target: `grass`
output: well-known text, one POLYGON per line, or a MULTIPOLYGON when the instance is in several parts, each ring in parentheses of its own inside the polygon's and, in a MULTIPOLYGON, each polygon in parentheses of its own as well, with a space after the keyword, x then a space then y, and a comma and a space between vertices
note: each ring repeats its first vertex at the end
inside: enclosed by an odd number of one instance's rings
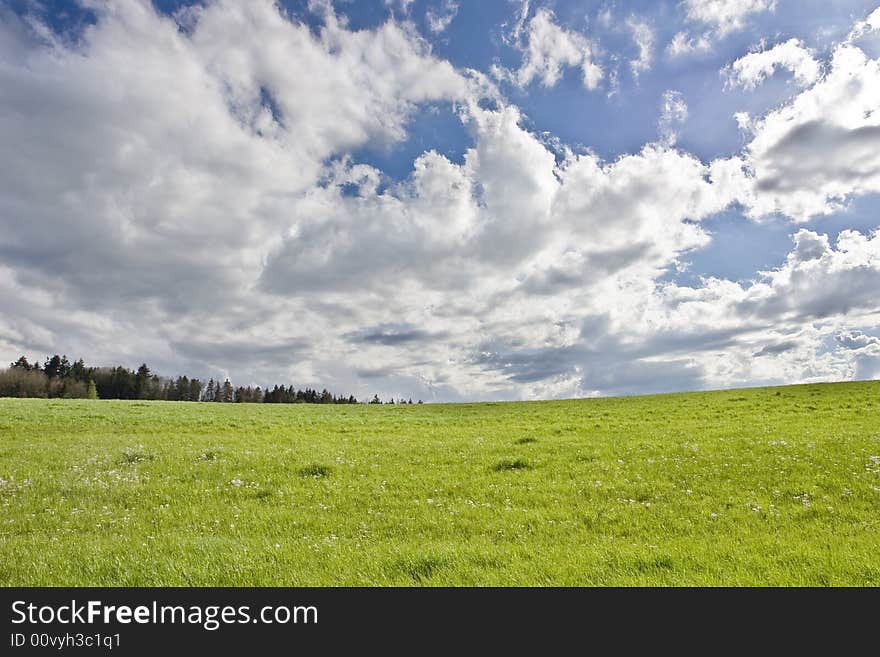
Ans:
POLYGON ((256 405, 0 399, 0 585, 880 585, 880 381, 628 398, 503 404, 375 406, 256 405))
POLYGON ((496 464, 493 468, 494 471, 499 472, 512 470, 529 469, 531 466, 525 461, 521 459, 506 459, 508 460, 503 460, 496 464))

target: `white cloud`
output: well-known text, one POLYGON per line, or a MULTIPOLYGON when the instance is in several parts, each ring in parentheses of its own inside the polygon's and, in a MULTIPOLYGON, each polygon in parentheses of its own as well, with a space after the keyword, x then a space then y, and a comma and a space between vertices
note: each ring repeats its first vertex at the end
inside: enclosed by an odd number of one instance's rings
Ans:
MULTIPOLYGON (((55 308, 65 306, 66 326, 30 306, 31 326, 7 327, 0 339, 16 342, 16 349, 79 347, 83 356, 98 351, 106 358, 151 357, 166 371, 213 366, 181 346, 198 335, 224 345, 224 324, 239 326, 243 337, 259 344, 290 345, 305 330, 318 330, 324 319, 295 300, 270 301, 255 288, 268 256, 309 220, 295 214, 319 196, 327 160, 369 143, 391 143, 406 136, 406 122, 419 103, 468 99, 472 82, 430 54, 427 44, 394 21, 372 30, 349 32, 330 14, 319 34, 284 17, 271 2, 214 2, 190 11, 186 33, 146 3, 128 0, 94 6, 98 19, 77 44, 48 46, 17 31, 20 50, 14 58, 3 51, 1 139, 19 158, 14 171, 0 179, 0 230, 4 235, 3 259, 24 299, 49 295, 55 308), (140 321, 147 327, 144 340, 130 339, 140 321), (102 323, 75 311, 88 306, 102 323), (52 339, 32 326, 51 326, 52 339)), ((298 358, 299 376, 308 376, 322 348, 298 358)), ((250 376, 272 365, 254 356, 250 376)))
POLYGON ((849 349, 860 351, 864 350, 869 352, 873 355, 880 356, 880 338, 873 336, 866 335, 861 330, 846 330, 838 333, 835 338, 840 344, 849 349))
POLYGON ((425 16, 428 27, 431 32, 436 34, 445 31, 456 17, 459 7, 456 0, 444 0, 441 6, 436 9, 428 9, 425 16))
POLYGON ((731 66, 728 72, 729 83, 753 90, 778 69, 785 69, 791 72, 798 84, 805 87, 810 85, 820 77, 820 66, 811 53, 800 40, 793 38, 769 49, 751 53, 736 60, 731 66))
POLYGON ((880 5, 863 20, 856 23, 848 37, 847 41, 853 41, 871 32, 880 31, 880 5))
POLYGON ((520 43, 531 9, 531 4, 530 0, 520 0, 520 4, 518 13, 515 24, 510 34, 510 38, 514 44, 520 43))
POLYGON ((711 40, 709 34, 702 34, 695 37, 689 36, 686 32, 680 31, 674 35, 672 40, 667 47, 666 51, 669 56, 676 57, 688 55, 693 53, 708 52, 711 48, 711 40))
MULTIPOLYGON (((384 0, 384 4, 388 7, 395 8, 399 8, 403 15, 408 15, 414 0, 384 0)), ((325 0, 318 0, 321 1, 327 1, 325 0)))
MULTIPOLYGON (((395 23, 351 33, 329 15, 318 35, 284 17, 270 4, 211 4, 194 12, 188 34, 143 3, 114 3, 74 51, 31 44, 28 54, 2 70, 5 108, 0 133, 24 164, 0 183, 7 279, 0 293, 17 318, 0 324, 3 353, 59 348, 97 360, 130 362, 147 356, 159 371, 233 375, 242 382, 289 380, 354 392, 472 398, 563 393, 575 389, 571 371, 541 379, 538 365, 528 386, 472 356, 487 336, 509 346, 535 344, 563 348, 579 335, 572 322, 601 299, 599 287, 624 285, 634 289, 684 251, 707 243, 708 237, 694 222, 726 204, 726 191, 712 183, 712 171, 695 159, 658 145, 606 165, 592 155, 564 153, 561 164, 539 137, 523 128, 520 111, 501 102, 495 111, 477 105, 478 83, 433 58, 424 42, 395 23), (344 157, 347 152, 371 140, 399 140, 418 102, 455 101, 475 142, 460 164, 430 150, 416 159, 410 178, 383 188, 381 172, 344 157)), ((603 384, 609 391, 627 386, 604 364, 603 384)))
MULTIPOLYGON (((795 247, 779 269, 762 273, 754 282, 743 284, 716 278, 705 279, 699 287, 684 287, 671 283, 658 287, 657 294, 641 316, 630 318, 631 322, 652 323, 652 330, 645 338, 649 341, 669 332, 690 332, 696 335, 725 336, 715 347, 708 342, 705 349, 690 354, 703 370, 710 385, 723 386, 743 384, 848 379, 865 374, 867 365, 860 363, 858 349, 862 344, 845 344, 840 337, 842 329, 857 326, 877 327, 880 322, 875 290, 880 286, 880 234, 867 235, 846 230, 838 235, 835 249, 826 235, 802 229, 793 236, 795 247), (839 349, 828 349, 836 336, 839 349)), ((873 349, 871 339, 864 339, 865 346, 873 349)))
MULTIPOLYGON (((876 290, 880 285, 880 235, 843 231, 833 245, 827 236, 803 230, 793 236, 795 247, 779 268, 760 274, 754 282, 744 283, 709 277, 693 288, 673 283, 646 284, 647 277, 619 272, 588 288, 581 298, 614 298, 614 304, 583 305, 574 335, 560 331, 542 337, 514 333, 505 340, 485 344, 479 359, 484 366, 508 373, 514 380, 527 383, 533 379, 558 381, 560 385, 576 376, 577 382, 567 393, 626 392, 635 380, 638 391, 665 389, 645 384, 645 379, 664 380, 674 389, 872 378, 880 373, 880 340, 863 332, 880 330, 880 311, 876 304, 876 290)), ((559 274, 545 281, 559 286, 566 282, 559 274)), ((585 284, 583 280, 566 283, 574 289, 585 284)), ((566 318, 565 312, 557 312, 556 318, 566 318)))
POLYGON ((556 23, 554 14, 546 8, 540 8, 528 23, 523 22, 528 12, 528 3, 524 3, 521 18, 514 31, 514 38, 525 43, 519 45, 523 52, 523 58, 520 67, 514 72, 495 66, 493 70, 497 77, 510 80, 521 87, 526 87, 537 79, 543 87, 552 87, 559 81, 565 68, 577 68, 581 70, 583 84, 586 89, 596 89, 603 77, 603 71, 600 65, 595 62, 596 50, 594 44, 581 33, 563 28, 556 23))
POLYGON ((761 273, 756 281, 745 285, 715 278, 707 279, 700 288, 688 288, 670 284, 663 291, 667 307, 691 318, 700 315, 704 321, 721 326, 742 325, 743 321, 762 322, 770 319, 783 328, 788 321, 792 327, 805 321, 824 320, 828 318, 877 314, 880 310, 876 304, 876 290, 880 288, 880 233, 866 234, 848 230, 838 234, 835 249, 826 235, 802 229, 792 236, 795 246, 779 269, 761 273))
POLYGON ((779 211, 799 221, 839 209, 851 195, 880 191, 880 87, 880 61, 870 58, 859 48, 844 42, 835 49, 826 75, 787 104, 750 123, 754 136, 747 148, 747 161, 752 171, 753 192, 746 201, 755 217, 779 211))
POLYGON ((230 0, 220 0, 197 12, 197 25, 190 40, 207 72, 224 84, 234 109, 246 114, 259 104, 261 88, 272 93, 283 115, 292 124, 284 133, 294 137, 296 148, 307 148, 320 158, 375 138, 397 140, 405 137, 404 125, 416 104, 431 100, 464 98, 468 85, 449 63, 431 57, 428 46, 411 31, 391 21, 373 31, 347 31, 330 12, 317 39, 306 26, 292 23, 282 16, 272 3, 262 0, 244 5, 230 0), (257 38, 240 38, 243 33, 257 38))
MULTIPOLYGON (((859 355, 873 346, 851 333, 877 327, 878 236, 844 232, 835 239, 801 230, 786 261, 751 285, 709 278, 694 288, 656 282, 691 251, 711 243, 702 221, 739 200, 759 214, 770 207, 802 216, 843 195, 872 188, 873 138, 864 112, 877 105, 876 64, 851 44, 837 50, 828 75, 785 107, 744 125, 754 132, 746 154, 709 163, 672 147, 675 128, 686 116, 685 100, 672 90, 665 95, 660 124, 664 139, 607 162, 589 151, 573 152, 526 128, 528 121, 477 73, 457 70, 437 57, 407 22, 351 32, 325 3, 317 31, 286 17, 272 2, 211 2, 190 10, 184 30, 145 1, 122 0, 97 6, 98 20, 77 43, 49 43, 8 22, 0 27, 15 38, 0 37, 0 141, 17 157, 0 178, 0 356, 39 355, 58 349, 99 362, 150 363, 161 372, 232 376, 236 383, 319 385, 341 392, 450 399, 636 392, 747 382, 843 377, 872 370, 859 355), (459 158, 429 150, 416 156, 409 177, 395 181, 351 155, 365 146, 387 146, 406 138, 415 111, 435 104, 453 108, 473 141, 459 158), (819 122, 824 151, 786 151, 819 122), (770 183, 775 172, 790 182, 789 170, 809 173, 796 191, 770 183), (871 175, 851 177, 864 166, 871 175)), ((582 35, 560 28, 543 9, 530 20, 525 10, 522 31, 524 83, 557 81, 566 67, 584 67, 582 35)))
POLYGON ((649 71, 653 62, 653 58, 655 37, 654 31, 646 21, 640 20, 634 17, 630 17, 627 21, 627 26, 631 33, 639 52, 638 58, 630 61, 630 66, 634 76, 637 77, 642 73, 649 71))
POLYGON ((688 108, 683 96, 680 92, 673 90, 668 90, 664 93, 661 110, 661 114, 658 124, 661 137, 666 144, 674 144, 677 138, 676 127, 685 121, 688 115, 688 108))
POLYGON ((728 33, 742 29, 750 16, 767 11, 772 11, 775 7, 775 0, 684 0, 684 7, 687 18, 691 21, 703 23, 712 26, 719 36, 724 36, 728 33))
POLYGON ((831 246, 827 237, 802 228, 794 236, 795 247, 782 267, 766 274, 764 280, 750 287, 739 304, 741 311, 766 316, 797 319, 810 318, 823 318, 858 311, 876 312, 876 290, 880 288, 880 233, 865 235, 856 231, 842 231, 837 238, 836 249, 831 246))
POLYGON ((676 33, 666 48, 667 55, 673 58, 702 53, 710 52, 714 42, 744 28, 749 17, 761 13, 775 9, 776 0, 684 0, 683 4, 686 20, 704 25, 709 29, 695 35, 684 30, 676 33))

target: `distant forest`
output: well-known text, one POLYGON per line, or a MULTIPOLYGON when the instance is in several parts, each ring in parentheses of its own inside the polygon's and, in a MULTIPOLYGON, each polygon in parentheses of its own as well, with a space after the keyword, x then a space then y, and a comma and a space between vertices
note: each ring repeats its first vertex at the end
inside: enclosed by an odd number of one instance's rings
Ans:
MULTIPOLYGON (((184 401, 200 402, 357 404, 358 400, 352 395, 335 395, 326 389, 319 392, 310 388, 296 389, 291 385, 275 385, 271 388, 233 386, 229 379, 222 382, 210 379, 206 386, 200 379, 183 376, 172 378, 158 376, 144 363, 136 371, 121 367, 89 367, 80 359, 71 363, 67 357, 56 355, 46 358, 44 363, 31 363, 23 356, 0 372, 0 397, 69 398, 184 401)), ((375 404, 382 403, 377 395, 369 403, 375 404)), ((399 399, 396 403, 414 403, 399 399)), ((387 403, 395 403, 393 398, 387 403)))

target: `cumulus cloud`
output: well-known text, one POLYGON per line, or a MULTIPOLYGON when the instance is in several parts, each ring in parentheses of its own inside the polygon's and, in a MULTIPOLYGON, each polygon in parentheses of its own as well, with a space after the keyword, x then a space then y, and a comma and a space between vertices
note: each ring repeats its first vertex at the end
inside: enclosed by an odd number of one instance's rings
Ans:
POLYGON ((522 63, 516 71, 510 71, 496 66, 493 70, 497 77, 509 80, 524 88, 537 79, 543 87, 552 87, 559 81, 565 68, 577 68, 581 70, 582 81, 585 88, 592 89, 597 88, 604 75, 602 67, 596 61, 596 46, 580 32, 566 29, 557 24, 553 12, 545 8, 539 8, 531 19, 525 22, 528 11, 528 3, 524 3, 522 15, 514 31, 514 37, 523 53, 522 63))
MULTIPOLYGON (((687 254, 712 242, 703 221, 738 201, 756 214, 775 210, 806 217, 851 193, 873 189, 874 175, 873 121, 863 113, 876 105, 876 63, 851 43, 837 49, 827 74, 787 105, 749 122, 750 144, 740 156, 708 162, 673 147, 674 132, 687 115, 683 97, 672 90, 664 96, 658 141, 608 160, 586 149, 569 149, 542 134, 478 72, 457 69, 435 55, 410 24, 392 19, 371 29, 349 30, 329 4, 315 4, 319 26, 305 26, 270 2, 215 0, 169 18, 141 0, 93 3, 97 21, 76 40, 54 40, 23 23, 0 22, 0 139, 9 152, 0 179, 0 356, 10 359, 60 350, 98 362, 138 364, 145 358, 161 373, 232 377, 239 384, 290 381, 370 397, 374 392, 444 400, 605 394, 840 377, 871 371, 868 357, 880 318, 876 304, 879 236, 848 231, 832 236, 800 230, 784 262, 747 284, 708 277, 692 287, 661 281, 687 254), (396 179, 356 158, 358 150, 405 141, 416 113, 441 105, 460 121, 469 141, 458 157, 428 149, 415 156, 408 174, 396 179)), ((531 15, 526 5, 518 38, 523 46, 524 83, 557 81, 566 67, 585 67, 583 36, 560 27, 545 9, 531 15)))
POLYGON ((846 351, 848 351, 854 367, 853 378, 858 379, 873 379, 880 376, 880 337, 869 335, 857 329, 841 330, 835 337, 836 342, 846 351))
POLYGON ((880 60, 870 58, 863 50, 849 43, 843 43, 835 48, 826 74, 811 87, 799 94, 789 103, 759 119, 745 122, 754 132, 746 150, 748 163, 753 173, 753 191, 746 201, 755 217, 779 211, 799 222, 840 209, 851 195, 880 191, 880 87, 880 60))
POLYGON ((691 21, 707 24, 714 28, 720 36, 742 29, 750 16, 767 11, 772 11, 775 7, 775 0, 684 0, 684 8, 687 19, 691 21))
POLYGON ((800 39, 793 38, 769 49, 751 53, 736 60, 728 70, 730 84, 739 85, 747 89, 754 89, 778 69, 785 69, 792 73, 795 81, 802 86, 809 86, 820 77, 820 66, 800 39))
POLYGON ((723 386, 751 381, 765 383, 853 378, 859 370, 858 354, 851 349, 860 339, 848 344, 839 339, 846 325, 877 326, 880 322, 880 309, 875 291, 880 282, 880 235, 842 230, 833 245, 828 236, 801 229, 793 237, 794 247, 780 268, 761 273, 753 282, 739 283, 717 278, 706 278, 697 286, 689 287, 671 283, 658 286, 655 298, 645 306, 641 321, 651 321, 654 328, 644 339, 650 343, 665 331, 688 330, 700 334, 712 332, 727 333, 729 341, 721 350, 710 344, 703 351, 695 347, 690 356, 702 367, 705 377, 723 386))
MULTIPOLYGON (((19 154, 19 161, 0 181, 3 262, 12 268, 10 276, 28 298, 39 298, 38 289, 58 303, 144 318, 160 330, 211 333, 215 311, 233 324, 261 311, 250 287, 259 280, 266 259, 298 225, 291 209, 308 202, 309 192, 328 174, 324 162, 369 142, 388 143, 404 138, 407 119, 421 102, 456 102, 469 95, 470 80, 430 54, 428 46, 404 27, 391 21, 372 31, 348 32, 330 13, 318 34, 282 15, 272 2, 214 2, 188 11, 186 31, 170 18, 158 15, 147 2, 94 3, 97 21, 76 44, 44 43, 18 24, 16 56, 4 54, 0 97, 4 110, 0 125, 3 142, 19 154)), ((82 316, 80 328, 69 332, 85 341, 108 323, 82 316)), ((50 336, 23 332, 9 328, 29 349, 47 345, 50 336)), ((279 342, 292 337, 280 319, 261 328, 279 342)), ((175 357, 167 348, 142 350, 174 363, 175 357)))
POLYGON ((673 285, 664 290, 671 307, 681 308, 689 306, 724 324, 732 318, 761 322, 769 320, 800 322, 861 313, 875 314, 880 312, 876 292, 880 285, 880 233, 866 234, 855 231, 843 231, 837 236, 836 247, 831 245, 828 236, 801 228, 793 237, 794 247, 781 267, 772 271, 762 273, 759 279, 747 285, 709 278, 701 288, 683 288, 673 285))
POLYGON ((880 338, 867 335, 859 330, 850 330, 846 331, 842 331, 835 336, 836 341, 847 349, 856 350, 869 350, 876 355, 880 355, 880 338))
POLYGON ((802 229, 792 237, 794 246, 781 267, 760 274, 756 280, 744 283, 709 277, 693 287, 664 282, 633 290, 643 278, 620 277, 606 289, 601 285, 591 289, 615 292, 616 305, 594 308, 580 326, 573 320, 574 334, 561 330, 545 336, 543 344, 511 337, 482 344, 473 361, 516 382, 546 381, 577 395, 612 390, 617 393, 686 389, 708 385, 722 387, 746 384, 869 378, 880 372, 880 339, 851 328, 852 324, 880 327, 880 311, 875 290, 880 288, 880 233, 841 232, 833 243, 827 236, 802 229), (653 385, 645 385, 644 376, 656 376, 653 385))
POLYGON ((844 315, 853 311, 879 311, 876 291, 880 285, 880 234, 865 235, 856 231, 843 231, 838 235, 836 249, 831 246, 827 237, 802 228, 793 236, 795 247, 781 269, 765 274, 765 280, 752 286, 739 304, 740 310, 768 317, 789 317, 797 319, 826 318, 835 315, 844 315))
POLYGON ((279 12, 272 3, 215 2, 190 10, 186 30, 145 3, 130 1, 97 6, 98 19, 75 47, 28 41, 26 54, 3 68, 3 139, 22 156, 22 165, 2 181, 6 308, 22 308, 0 327, 0 338, 10 353, 68 344, 68 351, 127 361, 148 354, 160 370, 240 374, 260 383, 271 377, 334 385, 367 395, 378 371, 417 394, 526 395, 549 388, 503 389, 504 380, 469 357, 480 334, 510 343, 567 339, 548 330, 543 319, 555 313, 577 316, 575 297, 619 274, 658 270, 683 251, 706 243, 707 237, 693 222, 727 203, 704 164, 658 145, 606 165, 591 154, 556 154, 523 125, 521 112, 505 102, 489 110, 476 103, 486 83, 434 58, 420 37, 393 21, 372 30, 348 31, 328 8, 316 33, 279 12), (419 103, 453 102, 474 141, 459 164, 431 150, 418 157, 407 179, 384 186, 380 170, 353 162, 346 153, 366 143, 403 139, 408 120, 419 103), (64 306, 64 322, 50 320, 64 306), (545 303, 531 301, 544 290, 545 303))
POLYGON ((880 5, 863 20, 857 22, 850 33, 847 40, 851 42, 856 40, 867 34, 873 32, 880 31, 880 5))

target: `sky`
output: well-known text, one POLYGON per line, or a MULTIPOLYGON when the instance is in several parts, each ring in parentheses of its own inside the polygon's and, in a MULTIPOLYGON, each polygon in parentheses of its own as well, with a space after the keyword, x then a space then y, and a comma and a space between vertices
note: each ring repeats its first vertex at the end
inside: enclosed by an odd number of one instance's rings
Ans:
POLYGON ((0 0, 0 362, 64 353, 97 364, 150 365, 157 374, 228 378, 236 385, 295 384, 348 394, 444 401, 542 399, 880 378, 880 8, 877 0, 555 0, 202 0, 0 0))

